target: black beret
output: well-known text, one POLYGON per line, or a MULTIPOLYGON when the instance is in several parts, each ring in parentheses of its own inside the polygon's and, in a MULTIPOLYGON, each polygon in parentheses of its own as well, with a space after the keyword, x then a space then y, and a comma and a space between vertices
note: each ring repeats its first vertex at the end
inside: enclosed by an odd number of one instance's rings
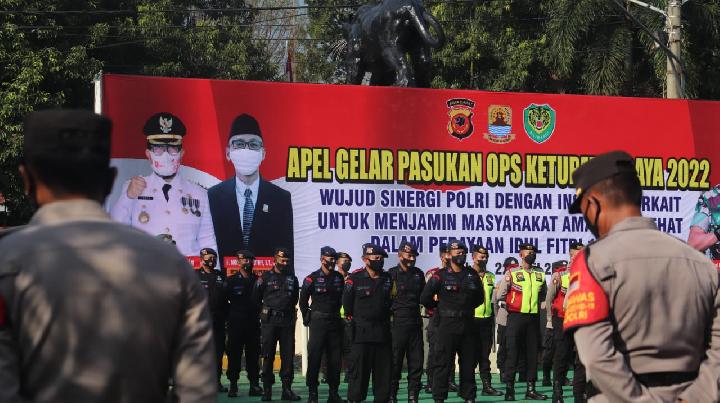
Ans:
POLYGON ((537 253, 539 252, 536 246, 530 243, 523 243, 519 245, 519 250, 528 250, 533 251, 537 253))
POLYGON ((207 255, 212 255, 217 256, 217 254, 215 250, 211 248, 203 248, 202 250, 201 248, 200 255, 201 257, 207 255))
POLYGON ((362 248, 363 252, 361 253, 365 256, 370 255, 380 255, 384 257, 388 257, 386 251, 379 246, 375 244, 371 243, 367 243, 362 246, 362 248))
POLYGON ((566 260, 561 260, 559 261, 553 262, 551 265, 551 269, 554 271, 562 267, 567 267, 568 263, 566 260))
POLYGON ((248 114, 242 114, 234 119, 233 123, 232 123, 228 138, 229 139, 236 135, 240 135, 247 134, 256 135, 262 138, 261 130, 260 129, 259 124, 255 118, 248 114))
POLYGON ((623 151, 615 151, 599 155, 582 165, 573 172, 572 177, 576 190, 576 198, 569 210, 570 214, 581 213, 580 206, 583 193, 593 185, 603 180, 622 173, 630 173, 637 174, 632 156, 623 151))
POLYGON ((38 158, 62 159, 69 162, 108 166, 110 160, 111 132, 112 124, 110 119, 85 110, 55 109, 32 112, 26 115, 24 122, 24 156, 27 161, 31 162, 38 158))
POLYGON ((508 268, 506 267, 513 266, 518 266, 519 264, 518 260, 514 257, 509 257, 505 259, 503 263, 503 267, 508 268))
POLYGON ((472 249, 472 252, 475 253, 480 253, 484 254, 489 255, 489 253, 486 248, 485 248, 480 245, 474 245, 472 249))
POLYGON ((183 137, 186 135, 186 129, 182 121, 176 116, 167 112, 161 112, 153 115, 147 120, 142 131, 146 137, 149 144, 164 145, 181 145, 183 137))
POLYGON ((254 254, 251 251, 247 250, 239 250, 236 254, 236 255, 238 258, 239 259, 244 259, 242 258, 254 260, 255 258, 254 254))
POLYGON ((338 259, 342 258, 346 258, 350 260, 348 261, 352 261, 352 259, 350 255, 348 253, 344 252, 339 252, 337 253, 337 257, 338 259))
POLYGON ((337 257, 337 253, 335 249, 329 246, 325 246, 321 248, 321 256, 327 257, 331 257, 335 258, 337 257))
POLYGON ((579 250, 583 248, 584 248, 584 244, 581 242, 574 242, 574 241, 569 244, 569 248, 572 250, 579 250))
POLYGON ((275 249, 274 255, 278 257, 285 258, 290 258, 292 257, 290 252, 289 249, 283 247, 279 247, 275 249))
POLYGON ((407 241, 402 241, 399 246, 398 252, 404 252, 412 254, 417 257, 419 254, 415 245, 407 241))
POLYGON ((461 241, 453 239, 448 245, 448 251, 456 249, 461 249, 467 252, 468 250, 467 246, 461 241))

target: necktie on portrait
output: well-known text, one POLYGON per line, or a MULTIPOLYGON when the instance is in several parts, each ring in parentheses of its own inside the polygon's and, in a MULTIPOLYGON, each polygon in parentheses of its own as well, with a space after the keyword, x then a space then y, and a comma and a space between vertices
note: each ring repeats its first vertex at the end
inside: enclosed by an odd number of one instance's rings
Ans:
POLYGON ((253 218, 254 212, 254 206, 252 200, 252 190, 248 188, 244 193, 245 201, 243 211, 243 248, 247 249, 249 247, 249 243, 250 231, 252 227, 253 218))

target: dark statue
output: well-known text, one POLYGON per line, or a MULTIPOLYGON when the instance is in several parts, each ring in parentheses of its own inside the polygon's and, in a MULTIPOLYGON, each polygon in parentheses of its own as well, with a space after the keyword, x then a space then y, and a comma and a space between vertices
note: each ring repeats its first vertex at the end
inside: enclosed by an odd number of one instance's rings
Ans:
POLYGON ((445 36, 439 21, 426 10, 421 0, 383 0, 360 6, 354 16, 351 23, 345 26, 348 44, 346 62, 347 84, 361 84, 366 72, 371 72, 370 85, 412 87, 430 87, 432 65, 431 48, 441 48, 445 42, 445 36), (435 32, 435 38, 430 31, 430 26, 435 32))

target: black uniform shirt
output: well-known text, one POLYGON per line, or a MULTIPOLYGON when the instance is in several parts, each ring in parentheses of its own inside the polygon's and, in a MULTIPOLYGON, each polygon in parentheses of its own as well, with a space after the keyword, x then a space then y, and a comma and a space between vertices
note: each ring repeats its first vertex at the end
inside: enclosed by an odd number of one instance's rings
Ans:
POLYGON ((228 305, 227 284, 225 276, 221 271, 213 270, 210 273, 206 272, 202 269, 197 271, 200 282, 203 287, 207 292, 209 309, 213 316, 220 315, 224 315, 227 313, 228 305))
POLYGON ((227 284, 230 306, 230 315, 237 316, 257 317, 259 311, 259 307, 253 299, 252 294, 257 277, 251 271, 246 278, 239 272, 238 272, 227 278, 227 284))
POLYGON ((339 313, 344 283, 342 275, 336 271, 332 271, 326 276, 321 268, 306 277, 301 288, 299 305, 303 316, 310 307, 313 312, 320 312, 333 315, 339 319, 339 313), (311 305, 308 305, 308 299, 312 298, 311 305))
POLYGON ((468 268, 464 268, 459 272, 455 272, 450 268, 440 270, 433 274, 429 280, 421 295, 421 303, 428 308, 432 308, 437 306, 440 316, 450 317, 452 315, 457 315, 461 312, 468 317, 473 317, 473 310, 483 302, 484 292, 478 274, 473 270, 468 268), (439 301, 434 301, 433 296, 437 294, 439 301))
POLYGON ((395 323, 421 323, 420 308, 420 297, 425 285, 424 273, 416 267, 411 268, 405 271, 398 265, 389 269, 388 274, 393 278, 393 291, 395 295, 392 303, 391 310, 393 314, 395 323))
POLYGON ((291 273, 277 273, 272 269, 262 274, 264 275, 256 281, 253 293, 253 298, 256 303, 272 310, 289 312, 293 310, 298 301, 299 290, 298 281, 295 275, 291 273))

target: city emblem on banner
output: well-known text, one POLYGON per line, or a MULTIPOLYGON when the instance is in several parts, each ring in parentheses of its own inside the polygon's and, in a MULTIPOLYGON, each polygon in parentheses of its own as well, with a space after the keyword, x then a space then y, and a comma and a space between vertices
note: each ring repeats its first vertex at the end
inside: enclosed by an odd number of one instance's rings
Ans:
POLYGON ((512 123, 512 110, 509 106, 503 105, 490 105, 488 108, 488 133, 484 133, 484 138, 492 143, 499 144, 505 144, 515 140, 515 134, 511 133, 512 123))
POLYGON ((474 129, 472 121, 472 117, 474 113, 475 102, 471 100, 463 98, 454 98, 447 101, 447 107, 450 109, 448 113, 450 120, 447 126, 448 133, 458 139, 462 140, 468 137, 472 134, 474 129))
POLYGON ((555 130, 556 118, 555 110, 547 104, 531 104, 523 110, 524 130, 532 140, 539 144, 548 140, 555 130))

